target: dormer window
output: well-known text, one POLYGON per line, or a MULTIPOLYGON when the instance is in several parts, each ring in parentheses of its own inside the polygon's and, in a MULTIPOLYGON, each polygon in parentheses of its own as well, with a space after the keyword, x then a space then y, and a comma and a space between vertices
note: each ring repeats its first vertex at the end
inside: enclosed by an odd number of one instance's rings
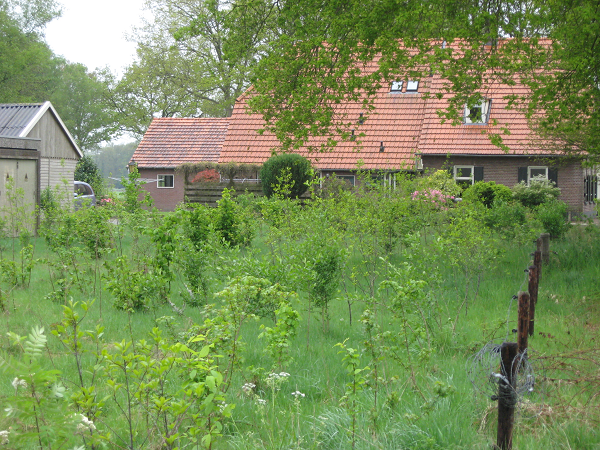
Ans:
POLYGON ((394 81, 392 83, 390 92, 394 93, 398 93, 402 92, 404 82, 402 81, 394 81))
POLYGON ((410 80, 407 82, 406 91, 408 93, 414 93, 418 92, 419 82, 418 80, 410 80))
POLYGON ((486 124, 488 123, 490 107, 491 107, 491 99, 483 99, 481 102, 471 107, 465 104, 464 115, 464 124, 486 124))

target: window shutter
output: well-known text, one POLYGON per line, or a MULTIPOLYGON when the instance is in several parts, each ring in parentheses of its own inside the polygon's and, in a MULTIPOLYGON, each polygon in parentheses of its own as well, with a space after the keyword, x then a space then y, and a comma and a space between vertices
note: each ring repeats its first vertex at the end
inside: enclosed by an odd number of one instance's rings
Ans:
POLYGON ((485 180, 484 179, 484 167, 480 167, 476 166, 474 168, 474 182, 481 181, 485 180))
POLYGON ((528 172, 528 168, 526 167, 519 167, 518 170, 518 182, 524 181, 523 182, 527 183, 528 172))
POLYGON ((548 179, 556 184, 557 187, 558 185, 558 169, 556 168, 548 168, 548 179))

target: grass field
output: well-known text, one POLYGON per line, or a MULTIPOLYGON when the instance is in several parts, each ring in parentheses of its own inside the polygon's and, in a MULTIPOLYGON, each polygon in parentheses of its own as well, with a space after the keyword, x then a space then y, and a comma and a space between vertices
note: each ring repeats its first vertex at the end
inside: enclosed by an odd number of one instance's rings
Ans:
MULTIPOLYGON (((0 375, 0 430, 7 430, 8 448, 52 448, 379 449, 489 449, 496 441, 497 402, 490 399, 497 389, 492 373, 500 369, 493 357, 481 364, 472 358, 487 344, 516 340, 517 306, 513 296, 527 288, 527 268, 531 263, 536 227, 505 233, 482 226, 479 209, 465 205, 449 210, 417 207, 401 194, 396 197, 343 197, 302 207, 292 201, 243 199, 214 211, 163 213, 98 208, 57 215, 43 236, 24 240, 2 238, 0 353, 2 368, 0 375), (224 225, 229 217, 245 245, 228 245, 224 225)), ((529 362, 536 379, 533 392, 519 397, 514 432, 515 449, 600 449, 600 349, 600 230, 594 225, 576 225, 563 238, 552 240, 550 263, 542 268, 534 335, 530 339, 529 362)))

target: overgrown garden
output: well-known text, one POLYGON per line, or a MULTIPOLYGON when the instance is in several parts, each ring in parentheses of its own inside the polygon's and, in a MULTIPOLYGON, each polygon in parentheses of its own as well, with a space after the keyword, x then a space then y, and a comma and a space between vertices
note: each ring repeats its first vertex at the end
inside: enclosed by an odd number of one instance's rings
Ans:
POLYGON ((593 223, 568 226, 554 187, 546 185, 510 189, 485 182, 463 191, 443 170, 426 178, 397 176, 395 189, 382 188, 366 173, 357 189, 331 179, 310 187, 310 200, 289 199, 290 186, 283 176, 268 199, 224 192, 217 208, 186 204, 173 213, 157 212, 140 194, 135 172, 125 183, 125 195, 101 206, 74 211, 50 200, 39 213, 39 237, 23 232, 33 221, 14 193, 13 215, 4 214, 0 244, 0 448, 87 449, 198 449, 488 449, 495 441, 495 401, 476 387, 494 380, 494 370, 473 381, 473 355, 486 345, 512 340, 517 318, 513 295, 526 288, 527 270, 540 231, 553 234, 551 261, 543 267, 534 336, 528 342, 535 381, 533 390, 518 401, 514 448, 599 449, 599 320, 600 230, 593 223))

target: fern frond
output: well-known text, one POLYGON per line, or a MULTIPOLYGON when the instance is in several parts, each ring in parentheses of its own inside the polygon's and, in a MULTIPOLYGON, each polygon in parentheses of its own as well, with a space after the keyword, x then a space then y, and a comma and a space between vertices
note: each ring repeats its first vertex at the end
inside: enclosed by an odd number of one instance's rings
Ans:
POLYGON ((25 354, 31 357, 36 357, 42 354, 42 350, 46 347, 47 338, 44 334, 44 327, 34 327, 31 332, 28 336, 24 343, 25 354))

